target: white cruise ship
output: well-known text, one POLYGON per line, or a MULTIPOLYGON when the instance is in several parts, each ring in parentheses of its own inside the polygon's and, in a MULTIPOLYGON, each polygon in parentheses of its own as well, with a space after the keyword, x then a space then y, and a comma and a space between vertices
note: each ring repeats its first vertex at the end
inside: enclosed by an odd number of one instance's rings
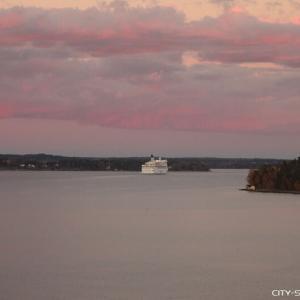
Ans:
POLYGON ((168 167, 167 160, 162 160, 159 156, 159 159, 155 159, 153 155, 151 155, 151 160, 142 165, 142 174, 166 174, 168 171, 168 167))

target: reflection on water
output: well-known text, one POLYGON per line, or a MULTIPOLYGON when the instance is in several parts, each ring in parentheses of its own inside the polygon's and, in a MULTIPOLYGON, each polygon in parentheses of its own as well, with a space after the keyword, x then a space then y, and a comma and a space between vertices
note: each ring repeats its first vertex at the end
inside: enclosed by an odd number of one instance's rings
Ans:
POLYGON ((300 289, 300 250, 299 227, 300 195, 292 195, 248 193, 237 190, 245 184, 246 170, 215 170, 208 173, 170 173, 165 176, 143 176, 137 173, 113 172, 0 172, 0 300, 53 300, 145 299, 206 299, 210 300, 227 299, 272 299, 271 292, 274 288, 300 289))

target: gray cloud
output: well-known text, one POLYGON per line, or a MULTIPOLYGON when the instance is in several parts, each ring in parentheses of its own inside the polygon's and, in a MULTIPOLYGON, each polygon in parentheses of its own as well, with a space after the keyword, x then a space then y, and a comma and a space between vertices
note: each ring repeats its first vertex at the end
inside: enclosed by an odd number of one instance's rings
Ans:
MULTIPOLYGON (((139 53, 160 53, 165 52, 195 50, 205 59, 228 63, 251 62, 271 62, 295 67, 299 67, 300 31, 300 26, 295 24, 287 24, 265 23, 253 17, 243 13, 228 12, 217 18, 205 18, 196 22, 188 23, 184 21, 184 16, 169 8, 153 7, 155 8, 123 8, 121 12, 117 10, 102 10, 92 9, 81 11, 72 9, 46 10, 31 8, 17 8, 0 11, 0 44, 1 48, 31 47, 41 49, 53 49, 52 55, 91 57, 97 57, 125 55, 133 55, 139 53)), ((16 55, 18 50, 14 50, 16 55)), ((23 55, 27 54, 23 51, 23 55)))
POLYGON ((184 17, 173 10, 158 7, 149 9, 123 7, 121 12, 106 8, 105 12, 94 9, 83 11, 69 9, 55 10, 27 9, 20 8, 0 11, 1 40, 0 55, 0 118, 44 118, 75 121, 110 127, 129 128, 160 128, 176 130, 243 132, 294 132, 298 130, 300 105, 298 98, 300 92, 299 57, 300 27, 292 24, 264 23, 251 16, 229 12, 218 18, 208 18, 190 23, 184 22, 184 17), (193 51, 199 60, 198 64, 187 66, 181 63, 184 51, 193 51), (244 68, 238 64, 253 64, 244 68), (254 63, 268 64, 263 67, 254 63))

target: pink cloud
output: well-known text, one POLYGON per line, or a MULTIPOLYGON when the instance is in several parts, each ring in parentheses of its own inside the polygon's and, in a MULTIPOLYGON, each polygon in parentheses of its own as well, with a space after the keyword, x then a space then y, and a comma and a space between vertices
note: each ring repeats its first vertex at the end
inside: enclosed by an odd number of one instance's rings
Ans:
POLYGON ((223 62, 273 62, 295 66, 299 66, 299 60, 295 64, 280 58, 296 54, 300 47, 300 27, 296 22, 289 24, 281 24, 262 22, 244 12, 238 7, 233 7, 218 18, 208 18, 190 23, 184 22, 184 16, 171 9, 158 7, 150 9, 134 8, 125 8, 121 11, 117 10, 104 11, 93 9, 84 11, 69 9, 47 10, 32 8, 17 8, 0 11, 0 26, 4 27, 0 35, 0 46, 23 46, 27 44, 32 44, 36 47, 67 47, 79 55, 84 56, 107 56, 119 54, 130 54, 169 51, 182 51, 189 50, 198 51, 205 59, 223 62), (258 51, 263 55, 257 55, 258 51))
POLYGON ((300 25, 300 17, 294 17, 292 21, 292 23, 297 24, 295 25, 300 25))
POLYGON ((12 105, 5 103, 0 103, 0 118, 8 118, 13 116, 13 111, 14 111, 13 107, 10 106, 12 105))
POLYGON ((0 25, 0 29, 4 30, 6 29, 13 28, 17 27, 21 25, 23 20, 20 14, 16 13, 12 11, 9 10, 1 14, 0 25))
POLYGON ((300 66, 300 26, 296 24, 280 24, 263 22, 234 7, 217 18, 205 18, 195 22, 185 22, 184 16, 172 9, 159 7, 149 8, 125 8, 104 11, 93 9, 84 11, 69 9, 47 10, 32 8, 17 8, 0 11, 0 118, 15 118, 69 120, 109 127, 136 129, 153 129, 240 132, 270 132, 277 131, 294 132, 299 122, 299 87, 300 77, 296 71, 300 66), (182 62, 186 53, 192 53, 195 64, 187 65, 182 62), (255 65, 279 65, 284 67, 256 71, 255 65), (242 67, 243 63, 253 64, 251 68, 242 67), (271 99, 263 102, 256 99, 271 99))

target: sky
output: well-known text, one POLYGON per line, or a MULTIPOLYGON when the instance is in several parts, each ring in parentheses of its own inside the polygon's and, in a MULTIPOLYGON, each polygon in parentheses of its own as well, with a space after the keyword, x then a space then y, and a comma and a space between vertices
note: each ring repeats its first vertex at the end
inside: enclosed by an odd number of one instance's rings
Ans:
POLYGON ((61 0, 0 0, 0 153, 47 153, 86 156, 130 156, 155 154, 165 156, 186 156, 257 157, 292 158, 300 155, 300 0, 131 0, 127 1, 61 0))

